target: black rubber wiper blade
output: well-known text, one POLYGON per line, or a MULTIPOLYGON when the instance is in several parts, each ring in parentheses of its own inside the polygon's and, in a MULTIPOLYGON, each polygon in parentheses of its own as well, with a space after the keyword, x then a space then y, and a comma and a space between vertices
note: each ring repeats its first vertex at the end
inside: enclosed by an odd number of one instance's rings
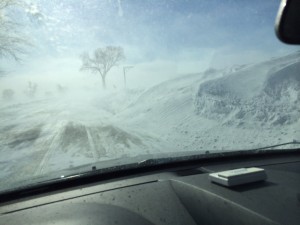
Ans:
POLYGON ((300 145, 300 141, 293 141, 291 142, 287 142, 274 145, 267 146, 259 148, 253 149, 254 150, 260 150, 271 149, 282 146, 289 145, 300 145))

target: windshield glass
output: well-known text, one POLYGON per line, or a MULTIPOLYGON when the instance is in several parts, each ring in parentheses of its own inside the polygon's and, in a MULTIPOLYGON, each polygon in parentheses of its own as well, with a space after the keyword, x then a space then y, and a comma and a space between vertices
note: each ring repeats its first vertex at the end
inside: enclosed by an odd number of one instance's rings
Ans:
MULTIPOLYGON (((299 124, 300 112, 300 47, 284 45, 277 40, 274 33, 274 23, 280 1, 270 0, 263 1, 217 0, 106 0, 0 0, 0 175, 1 183, 15 182, 40 176, 47 180, 47 173, 113 159, 128 159, 138 156, 168 153, 170 157, 177 152, 204 154, 230 151, 254 149, 286 142, 297 142, 300 138, 299 124)), ((292 145, 279 148, 295 148, 300 146, 292 145)))

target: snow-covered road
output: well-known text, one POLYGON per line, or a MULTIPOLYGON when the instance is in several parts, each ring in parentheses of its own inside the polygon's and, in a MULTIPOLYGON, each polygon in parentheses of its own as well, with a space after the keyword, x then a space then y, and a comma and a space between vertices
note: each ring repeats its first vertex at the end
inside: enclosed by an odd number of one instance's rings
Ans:
POLYGON ((92 102, 87 99, 80 98, 72 99, 68 96, 64 97, 30 101, 23 103, 19 103, 9 104, 1 108, 0 114, 0 121, 1 125, 0 132, 0 178, 4 180, 16 179, 38 175, 54 170, 67 168, 83 164, 120 157, 136 155, 136 148, 141 154, 146 148, 144 141, 148 138, 135 135, 133 131, 129 132, 115 125, 114 117, 116 113, 105 107, 105 104, 100 106, 94 101, 92 102))
POLYGON ((43 97, 32 99, 6 101, 2 100, 0 110, 0 178, 3 182, 29 178, 33 175, 40 175, 56 170, 75 167, 84 164, 113 159, 155 153, 161 153, 193 151, 204 152, 225 151, 257 148, 300 139, 300 110, 299 106, 300 96, 300 81, 297 72, 300 68, 299 53, 279 59, 275 59, 258 64, 240 68, 233 71, 218 71, 208 76, 204 74, 196 74, 186 75, 154 86, 144 90, 75 91, 49 97, 43 97))

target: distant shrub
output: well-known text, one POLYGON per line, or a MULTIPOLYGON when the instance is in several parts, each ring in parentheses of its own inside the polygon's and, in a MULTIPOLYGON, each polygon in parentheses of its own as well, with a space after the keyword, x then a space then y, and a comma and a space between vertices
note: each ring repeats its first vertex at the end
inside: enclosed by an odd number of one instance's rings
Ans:
POLYGON ((67 91, 67 87, 63 86, 59 84, 57 84, 56 88, 57 86, 57 91, 61 94, 65 93, 67 91))
POLYGON ((2 94, 2 98, 5 100, 9 100, 13 99, 13 97, 15 93, 12 89, 7 89, 3 90, 2 94))
POLYGON ((23 92, 29 97, 34 97, 36 94, 38 85, 36 83, 32 82, 28 82, 28 85, 25 91, 23 92))

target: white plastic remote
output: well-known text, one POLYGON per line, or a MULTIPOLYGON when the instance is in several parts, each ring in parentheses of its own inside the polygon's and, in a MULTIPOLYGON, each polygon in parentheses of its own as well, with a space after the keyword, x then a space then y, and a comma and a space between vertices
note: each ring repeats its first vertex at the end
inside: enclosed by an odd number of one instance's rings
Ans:
POLYGON ((238 169, 230 170, 214 173, 209 174, 209 177, 211 181, 225 186, 234 186, 259 181, 266 180, 267 176, 264 169, 253 167, 251 168, 242 168, 238 169))

